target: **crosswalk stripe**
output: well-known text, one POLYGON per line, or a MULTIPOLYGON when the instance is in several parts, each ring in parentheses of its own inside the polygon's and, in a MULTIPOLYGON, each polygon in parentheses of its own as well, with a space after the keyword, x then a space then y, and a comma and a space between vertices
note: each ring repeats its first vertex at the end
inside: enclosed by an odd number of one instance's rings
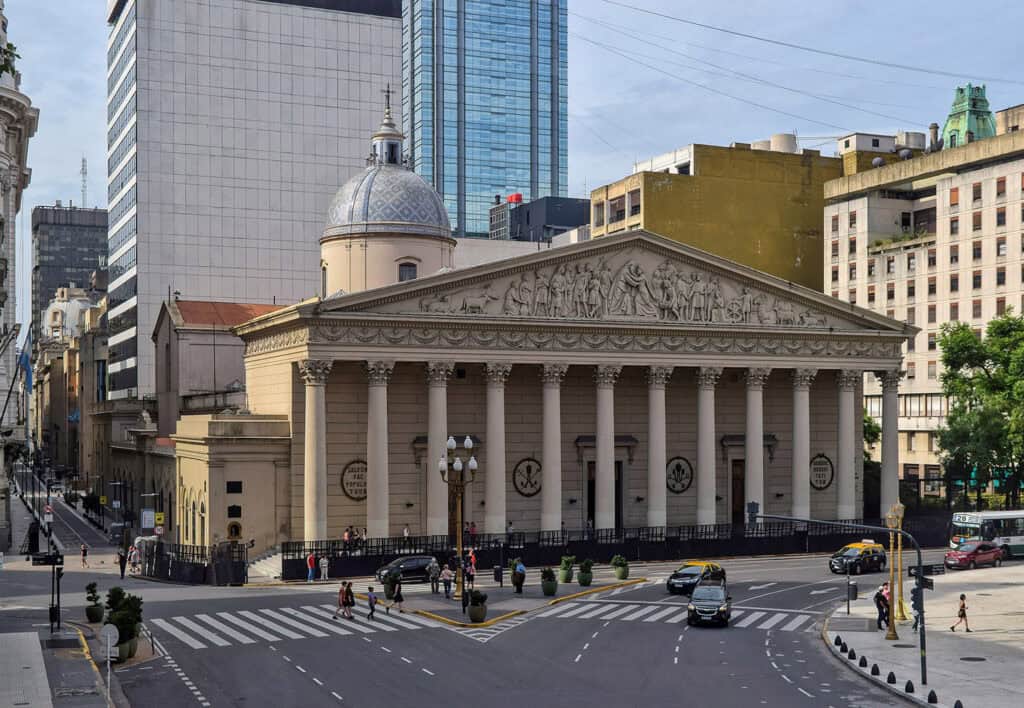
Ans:
POLYGON ((204 639, 218 646, 229 646, 230 642, 225 640, 215 633, 197 624, 187 617, 179 616, 173 618, 176 622, 190 630, 204 639))
POLYGON ((280 637, 274 635, 267 632, 263 629, 252 624, 240 618, 234 616, 227 612, 218 612, 217 615, 226 621, 230 622, 235 625, 240 627, 251 634, 267 641, 274 642, 280 641, 280 637))
POLYGON ((438 622, 414 614, 410 614, 402 619, 419 624, 426 628, 436 628, 440 626, 438 622))
POLYGON ((165 620, 157 618, 149 621, 155 625, 191 648, 196 649, 205 649, 206 645, 179 629, 165 620))
MULTIPOLYGON (((369 620, 362 614, 353 614, 353 620, 349 620, 349 626, 353 627, 365 633, 372 633, 376 631, 390 632, 398 630, 388 625, 377 622, 375 618, 384 613, 378 604, 376 611, 374 620, 369 620)), ((322 608, 330 609, 331 605, 321 605, 322 608)))
POLYGON ((811 617, 808 615, 799 615, 794 618, 788 623, 781 628, 782 631, 794 631, 798 627, 806 620, 811 617))
POLYGON ((741 627, 746 627, 755 622, 760 618, 764 616, 767 613, 758 611, 759 612, 753 612, 746 617, 734 626, 741 627))
POLYGON ((631 621, 639 618, 656 610, 658 606, 648 606, 650 607, 643 608, 631 614, 625 616, 620 619, 627 621, 631 621))
POLYGON ((611 612, 601 616, 601 619, 612 619, 628 612, 634 611, 640 607, 639 605, 633 604, 623 606, 611 612))
MULTIPOLYGON (((392 614, 385 613, 375 613, 375 620, 380 620, 386 623, 390 623, 406 629, 419 630, 420 626, 405 621, 406 613, 400 613, 400 617, 396 617, 392 614)), ((364 611, 368 612, 368 607, 366 607, 364 611)))
POLYGON ((576 607, 580 604, 571 602, 569 603, 561 604, 557 605, 552 608, 545 611, 540 614, 539 617, 546 617, 556 615, 565 610, 576 607))
POLYGON ((579 607, 573 608, 568 611, 556 616, 560 618, 566 618, 574 616, 583 612, 587 610, 588 606, 585 604, 581 604, 579 607))
POLYGON ((782 621, 788 617, 788 615, 783 613, 776 613, 769 619, 758 626, 758 629, 762 629, 766 630, 771 628, 782 621))
POLYGON ((687 618, 688 614, 688 610, 684 610, 676 615, 666 620, 666 623, 673 624, 678 623, 687 618))
POLYGON ((594 609, 586 613, 579 615, 579 619, 586 619, 594 617, 607 611, 611 605, 599 604, 596 609, 594 609))
POLYGON ((214 618, 206 614, 198 614, 195 617, 218 630, 222 634, 227 636, 242 644, 251 644, 256 643, 255 640, 235 630, 214 618))
POLYGON ((320 638, 328 636, 326 633, 308 626, 299 621, 287 616, 276 610, 270 609, 260 609, 259 611, 269 617, 310 635, 310 636, 320 638))
MULTIPOLYGON (((324 605, 320 606, 302 606, 301 609, 306 612, 318 616, 331 617, 335 608, 331 605, 324 605)), ((365 634, 371 634, 377 630, 366 626, 358 621, 349 620, 346 626, 359 632, 365 634)))
MULTIPOLYGON (((335 624, 330 620, 312 616, 301 612, 294 608, 284 607, 280 610, 287 613, 301 622, 314 625, 340 635, 351 635, 351 632, 335 624)), ((340 620, 332 620, 335 622, 340 622, 340 620)))
POLYGON ((267 618, 250 611, 243 610, 238 613, 249 620, 263 625, 269 628, 274 632, 288 639, 305 639, 303 635, 281 626, 267 618))
POLYGON ((663 609, 649 617, 643 619, 643 622, 654 622, 674 612, 678 611, 678 607, 669 607, 664 609, 663 609))
POLYGON ((742 615, 746 611, 742 610, 732 610, 730 614, 730 620, 734 619, 738 616, 742 615))

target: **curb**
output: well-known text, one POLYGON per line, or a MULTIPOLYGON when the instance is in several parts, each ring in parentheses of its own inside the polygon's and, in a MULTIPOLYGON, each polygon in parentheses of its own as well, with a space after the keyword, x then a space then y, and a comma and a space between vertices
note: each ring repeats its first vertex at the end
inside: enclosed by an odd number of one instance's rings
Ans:
MULTIPOLYGON (((821 633, 821 638, 828 648, 831 655, 840 663, 858 676, 914 705, 943 708, 953 705, 939 702, 931 703, 927 700, 928 693, 932 690, 927 686, 921 686, 914 684, 915 693, 908 693, 900 686, 905 686, 908 681, 904 680, 903 684, 898 683, 889 684, 881 671, 878 676, 873 676, 868 667, 861 667, 828 638, 829 626, 831 618, 831 613, 823 622, 821 633)), ((858 660, 866 660, 865 656, 857 654, 858 660)), ((963 708, 963 701, 957 701, 957 705, 963 708)), ((867 663, 875 665, 871 660, 867 659, 867 663)), ((847 646, 852 651, 855 647, 847 646)), ((836 633, 837 638, 842 636, 836 633)))
POLYGON ((647 582, 647 578, 641 578, 643 577, 608 585, 592 588, 572 594, 556 598, 547 603, 548 606, 554 605, 577 598, 606 591, 647 582))
POLYGON ((443 623, 452 626, 463 628, 484 628, 488 627, 515 616, 526 614, 526 610, 516 610, 479 623, 471 623, 457 621, 431 612, 426 610, 413 610, 414 613, 443 623))

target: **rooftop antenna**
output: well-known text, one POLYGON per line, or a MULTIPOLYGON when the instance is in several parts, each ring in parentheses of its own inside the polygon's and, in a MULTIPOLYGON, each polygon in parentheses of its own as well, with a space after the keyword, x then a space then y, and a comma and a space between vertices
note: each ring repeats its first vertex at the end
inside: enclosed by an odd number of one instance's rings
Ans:
POLYGON ((82 198, 81 203, 83 208, 87 208, 87 161, 85 156, 83 155, 81 163, 81 168, 80 172, 81 178, 81 186, 82 198))

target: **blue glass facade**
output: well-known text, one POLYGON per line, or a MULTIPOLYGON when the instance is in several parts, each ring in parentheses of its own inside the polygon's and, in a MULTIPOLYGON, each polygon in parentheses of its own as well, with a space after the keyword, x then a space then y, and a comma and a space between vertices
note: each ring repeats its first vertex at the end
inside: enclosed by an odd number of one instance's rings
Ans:
POLYGON ((403 128, 416 172, 428 180, 443 197, 456 236, 488 236, 488 212, 495 196, 521 192, 527 201, 546 196, 564 196, 567 188, 567 0, 407 0, 403 5, 403 128))

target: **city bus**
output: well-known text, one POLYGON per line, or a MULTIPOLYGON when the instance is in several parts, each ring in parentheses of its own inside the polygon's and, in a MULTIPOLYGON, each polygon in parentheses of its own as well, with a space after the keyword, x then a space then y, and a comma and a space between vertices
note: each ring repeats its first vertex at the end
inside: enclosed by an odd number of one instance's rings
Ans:
POLYGON ((1024 557, 1024 510, 1002 511, 959 512, 952 515, 950 534, 950 547, 956 549, 960 544, 971 541, 990 541, 1003 548, 1005 558, 1024 557))

